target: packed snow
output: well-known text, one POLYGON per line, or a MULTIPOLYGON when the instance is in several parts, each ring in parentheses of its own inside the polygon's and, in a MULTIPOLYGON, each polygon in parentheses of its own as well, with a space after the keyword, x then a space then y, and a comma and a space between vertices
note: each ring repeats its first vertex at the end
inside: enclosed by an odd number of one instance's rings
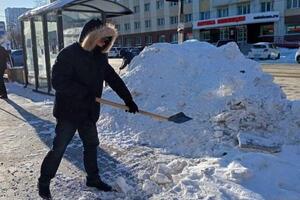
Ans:
MULTIPOLYGON (((183 124, 160 122, 141 116, 132 116, 117 110, 103 106, 102 115, 100 122, 99 131, 110 138, 111 134, 116 141, 126 145, 139 144, 162 148, 167 152, 190 157, 197 157, 205 155, 222 155, 225 148, 229 150, 236 146, 237 134, 250 131, 257 135, 271 139, 280 139, 282 143, 291 144, 299 142, 300 138, 296 121, 300 119, 296 115, 292 115, 293 104, 286 100, 285 96, 280 87, 272 82, 272 76, 262 72, 259 64, 244 57, 233 42, 218 49, 212 45, 195 41, 190 41, 182 45, 164 44, 155 44, 146 49, 131 63, 129 72, 122 77, 132 92, 136 101, 141 109, 168 116, 181 111, 194 119, 183 124)), ((117 101, 118 97, 109 89, 104 92, 103 97, 117 101)))
MULTIPOLYGON (((195 199, 220 200, 240 199, 247 200, 300 200, 300 101, 288 101, 279 86, 273 83, 272 77, 262 71, 259 63, 244 57, 233 42, 219 48, 207 43, 195 41, 187 41, 180 45, 174 44, 154 44, 144 49, 131 63, 128 70, 122 77, 128 87, 140 109, 167 116, 182 112, 194 119, 181 124, 165 121, 158 121, 139 114, 133 115, 105 105, 101 105, 101 116, 97 124, 101 145, 110 147, 109 154, 120 162, 116 167, 116 171, 111 171, 101 175, 106 180, 112 181, 120 194, 98 194, 84 189, 83 183, 60 172, 55 180, 56 198, 69 199, 178 199, 190 200, 195 199), (125 176, 127 168, 132 176, 125 176), (133 181, 132 175, 137 181, 133 181)), ((52 100, 46 101, 31 92, 23 92, 22 96, 36 99, 38 108, 50 107, 52 100)), ((120 99, 109 87, 104 90, 103 98, 122 103, 120 99)), ((18 93, 18 87, 11 86, 8 91, 18 93)))
MULTIPOLYGON (((182 124, 156 121, 146 116, 138 115, 129 115, 120 110, 103 105, 98 127, 100 133, 100 137, 108 143, 117 143, 125 148, 134 145, 143 145, 160 149, 165 153, 198 160, 194 164, 188 163, 183 159, 156 165, 157 170, 144 181, 143 188, 149 193, 155 194, 154 199, 173 197, 179 197, 185 199, 300 199, 300 188, 290 183, 296 183, 300 172, 297 168, 300 164, 299 151, 300 133, 299 102, 288 101, 279 86, 273 83, 272 76, 261 71, 261 66, 256 62, 245 58, 233 42, 219 48, 209 44, 196 41, 188 41, 181 45, 169 44, 155 44, 147 48, 132 61, 126 74, 122 77, 132 92, 135 100, 141 109, 167 116, 182 112, 194 119, 182 124), (285 146, 295 146, 294 158, 288 161, 281 154, 286 155, 286 150, 291 148, 285 146), (283 151, 277 155, 271 153, 283 151)), ((104 91, 103 97, 112 100, 122 102, 110 88, 104 91)))

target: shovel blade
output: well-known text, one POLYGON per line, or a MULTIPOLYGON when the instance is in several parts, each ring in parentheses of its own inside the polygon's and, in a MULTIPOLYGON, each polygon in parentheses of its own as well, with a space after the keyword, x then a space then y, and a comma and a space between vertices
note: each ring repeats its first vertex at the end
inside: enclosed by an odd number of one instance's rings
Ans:
POLYGON ((187 116, 182 112, 181 112, 179 113, 178 113, 169 117, 168 120, 169 121, 171 121, 175 123, 183 123, 187 121, 191 120, 193 119, 187 116))

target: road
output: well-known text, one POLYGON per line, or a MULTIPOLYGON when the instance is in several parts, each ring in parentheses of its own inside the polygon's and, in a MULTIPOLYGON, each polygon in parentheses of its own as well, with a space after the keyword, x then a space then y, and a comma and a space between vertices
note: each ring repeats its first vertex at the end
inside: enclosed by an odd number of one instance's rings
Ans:
MULTIPOLYGON (((274 78, 274 82, 280 85, 287 96, 288 99, 293 100, 300 100, 300 65, 298 64, 262 64, 263 68, 263 71, 271 74, 274 78)), ((120 73, 118 69, 120 67, 122 63, 122 59, 109 59, 109 62, 114 68, 118 73, 120 73)), ((121 74, 125 73, 127 68, 125 68, 125 69, 121 71, 121 74)))
POLYGON ((274 78, 274 82, 280 85, 287 96, 288 99, 293 100, 300 100, 300 65, 298 64, 263 64, 263 71, 272 74, 274 78))

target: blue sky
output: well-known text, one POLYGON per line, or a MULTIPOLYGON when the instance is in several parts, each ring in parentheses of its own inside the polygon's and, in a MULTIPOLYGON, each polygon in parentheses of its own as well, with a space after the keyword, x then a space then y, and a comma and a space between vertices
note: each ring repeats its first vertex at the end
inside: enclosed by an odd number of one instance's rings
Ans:
POLYGON ((34 0, 0 0, 0 21, 5 21, 5 14, 4 10, 8 7, 26 7, 31 8, 35 6, 35 4, 34 0))

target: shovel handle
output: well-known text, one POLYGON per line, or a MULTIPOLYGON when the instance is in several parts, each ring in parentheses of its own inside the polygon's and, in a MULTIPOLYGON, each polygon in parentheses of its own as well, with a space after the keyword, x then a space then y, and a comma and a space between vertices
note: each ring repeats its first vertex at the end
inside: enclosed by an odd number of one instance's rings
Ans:
MULTIPOLYGON (((119 108, 125 110, 129 110, 129 108, 125 105, 114 102, 104 99, 96 97, 96 102, 112 106, 113 107, 119 108)), ((162 121, 167 121, 170 119, 167 117, 163 116, 149 112, 141 110, 140 109, 138 113, 148 116, 149 116, 155 119, 162 121)))

